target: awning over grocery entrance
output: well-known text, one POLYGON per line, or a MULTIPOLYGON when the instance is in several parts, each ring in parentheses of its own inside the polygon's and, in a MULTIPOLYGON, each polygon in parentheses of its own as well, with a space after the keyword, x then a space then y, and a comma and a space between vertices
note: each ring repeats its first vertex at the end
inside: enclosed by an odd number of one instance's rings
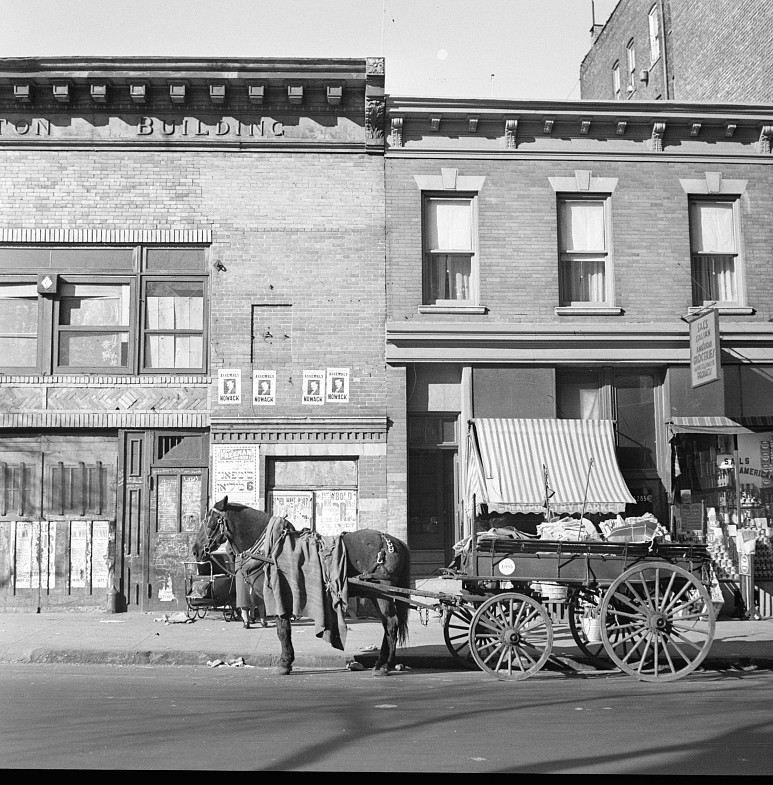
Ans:
POLYGON ((695 416, 691 417, 674 417, 667 423, 672 434, 687 433, 722 434, 727 435, 753 433, 769 430, 773 430, 773 417, 748 417, 730 418, 723 416, 695 416))
POLYGON ((477 418, 470 421, 469 435, 467 499, 468 509, 474 504, 486 503, 490 511, 525 513, 545 513, 546 495, 552 494, 548 500, 551 513, 609 512, 618 514, 635 501, 623 479, 616 459, 613 422, 604 420, 536 419, 509 419, 477 418))

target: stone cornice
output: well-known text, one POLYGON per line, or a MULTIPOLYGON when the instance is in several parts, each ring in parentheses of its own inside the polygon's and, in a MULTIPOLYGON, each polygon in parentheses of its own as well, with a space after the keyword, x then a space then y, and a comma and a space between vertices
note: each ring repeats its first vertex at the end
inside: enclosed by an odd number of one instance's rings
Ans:
POLYGON ((299 417, 236 417, 212 416, 211 421, 213 442, 314 442, 318 443, 335 442, 380 442, 386 440, 388 422, 386 417, 329 417, 321 418, 299 417))

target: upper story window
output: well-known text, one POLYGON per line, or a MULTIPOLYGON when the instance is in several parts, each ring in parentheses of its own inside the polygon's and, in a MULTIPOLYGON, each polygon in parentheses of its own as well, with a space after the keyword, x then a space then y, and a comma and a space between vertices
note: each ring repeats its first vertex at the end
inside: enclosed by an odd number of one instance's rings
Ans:
POLYGON ((626 52, 627 56, 628 76, 628 88, 629 92, 634 92, 636 85, 636 58, 633 38, 628 44, 626 52))
POLYGON ((478 272, 476 246, 476 202, 473 196, 456 195, 451 197, 429 196, 424 197, 424 291, 423 300, 425 305, 473 305, 478 303, 477 287, 478 272))
POLYGON ((597 304, 611 305, 613 299, 609 253, 609 198, 571 196, 558 198, 559 224, 560 306, 587 306, 597 304))
POLYGON ((738 237, 739 233, 738 200, 691 199, 689 207, 692 268, 693 304, 698 306, 713 302, 720 305, 742 303, 742 292, 738 237))
POLYGON ((615 62, 612 69, 613 82, 613 86, 614 96, 615 100, 620 100, 621 96, 621 84, 620 69, 619 62, 615 62))
POLYGON ((650 49, 651 63, 654 63, 660 56, 660 24, 656 5, 650 9, 648 16, 650 49))
POLYGON ((0 246, 0 369, 7 372, 52 373, 79 373, 206 372, 206 314, 205 248, 158 248, 142 247, 68 248, 0 246))

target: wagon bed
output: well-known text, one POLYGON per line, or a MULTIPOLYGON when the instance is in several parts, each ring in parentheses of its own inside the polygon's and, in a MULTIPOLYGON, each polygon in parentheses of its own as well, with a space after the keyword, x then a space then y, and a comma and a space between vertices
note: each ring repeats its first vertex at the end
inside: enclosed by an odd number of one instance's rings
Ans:
POLYGON ((710 558, 705 546, 653 541, 642 543, 581 542, 500 538, 481 538, 460 555, 458 564, 445 570, 445 577, 461 580, 462 591, 453 593, 374 589, 417 607, 425 607, 414 596, 433 597, 444 609, 444 638, 449 651, 459 659, 505 681, 526 678, 541 670, 550 657, 553 640, 553 622, 545 602, 558 601, 565 604, 572 637, 584 653, 597 662, 607 662, 642 681, 670 681, 692 672, 704 660, 714 639, 715 614, 708 588, 711 581, 710 558))

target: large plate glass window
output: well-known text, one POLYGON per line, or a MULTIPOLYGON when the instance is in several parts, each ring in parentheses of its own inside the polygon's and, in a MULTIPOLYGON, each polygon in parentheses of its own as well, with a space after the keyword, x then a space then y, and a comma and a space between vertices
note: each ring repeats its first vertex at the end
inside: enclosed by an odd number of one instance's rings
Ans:
POLYGON ((424 199, 424 305, 466 305, 475 304, 477 300, 477 274, 475 216, 475 199, 469 196, 439 197, 429 196, 424 199))
POLYGON ((692 264, 693 304, 698 306, 710 303, 733 304, 740 302, 739 266, 738 261, 738 233, 737 200, 711 200, 695 199, 690 201, 690 233, 692 264))
POLYGON ((611 304, 609 272, 608 268, 609 256, 608 250, 609 242, 608 224, 609 198, 590 198, 566 197, 559 199, 560 288, 560 305, 565 306, 581 306, 591 304, 611 304))
POLYGON ((35 283, 0 283, 0 358, 0 366, 15 369, 34 369, 37 364, 38 296, 35 283))
POLYGON ((145 284, 144 307, 144 368, 157 370, 170 369, 179 370, 184 369, 203 370, 204 290, 203 280, 172 280, 147 280, 145 284))
POLYGON ((55 329, 56 363, 57 367, 71 369, 111 369, 128 371, 130 367, 129 334, 130 330, 130 284, 117 282, 93 284, 63 282, 60 288, 55 329))

